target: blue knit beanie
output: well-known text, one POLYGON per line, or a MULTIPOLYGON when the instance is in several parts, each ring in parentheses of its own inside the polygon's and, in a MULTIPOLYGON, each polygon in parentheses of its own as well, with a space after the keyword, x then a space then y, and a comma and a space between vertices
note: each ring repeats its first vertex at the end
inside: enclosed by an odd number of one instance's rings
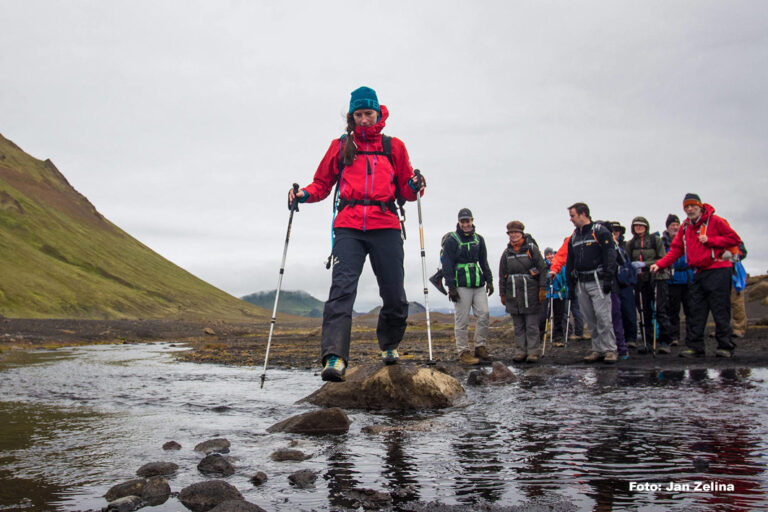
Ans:
POLYGON ((375 90, 364 86, 357 89, 351 93, 351 97, 349 110, 349 114, 351 114, 355 111, 361 109, 371 109, 381 113, 379 102, 375 90))

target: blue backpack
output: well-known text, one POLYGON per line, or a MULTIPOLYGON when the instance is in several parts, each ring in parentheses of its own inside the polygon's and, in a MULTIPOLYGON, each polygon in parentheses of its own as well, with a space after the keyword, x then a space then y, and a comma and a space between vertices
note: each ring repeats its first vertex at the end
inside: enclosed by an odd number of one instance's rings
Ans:
POLYGON ((633 267, 625 250, 617 244, 617 280, 622 287, 633 286, 637 283, 637 274, 635 268, 633 267))
POLYGON ((741 261, 736 261, 733 265, 732 283, 734 290, 738 293, 742 292, 746 287, 747 273, 741 261))

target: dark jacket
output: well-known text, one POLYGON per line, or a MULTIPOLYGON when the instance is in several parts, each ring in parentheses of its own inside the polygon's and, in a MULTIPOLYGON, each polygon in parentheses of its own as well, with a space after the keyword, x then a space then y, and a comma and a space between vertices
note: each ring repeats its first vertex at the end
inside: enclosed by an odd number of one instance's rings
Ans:
POLYGON ((506 297, 506 311, 511 314, 526 315, 540 312, 541 306, 538 299, 539 289, 544 289, 547 284, 547 266, 538 248, 534 245, 524 242, 517 252, 509 244, 501 256, 499 267, 499 293, 506 297))
MULTIPOLYGON (((654 264, 664 256, 666 252, 661 236, 656 233, 650 235, 647 231, 643 236, 634 235, 630 240, 626 242, 625 249, 631 261, 634 262, 641 261, 646 263, 645 267, 641 268, 638 277, 638 281, 648 281, 650 274, 650 266, 654 264)), ((661 274, 659 278, 668 278, 669 274, 661 274)))
POLYGON ((481 287, 488 283, 492 283, 492 274, 488 262, 486 245, 483 237, 475 233, 474 225, 470 233, 465 233, 457 226, 456 231, 446 238, 443 245, 442 254, 443 275, 449 288, 463 287, 476 288, 481 287))
POLYGON ((612 282, 616 273, 616 249, 612 234, 607 228, 599 224, 591 223, 575 230, 568 242, 568 251, 566 265, 566 273, 569 289, 575 289, 577 280, 593 281, 595 272, 600 280, 612 282))

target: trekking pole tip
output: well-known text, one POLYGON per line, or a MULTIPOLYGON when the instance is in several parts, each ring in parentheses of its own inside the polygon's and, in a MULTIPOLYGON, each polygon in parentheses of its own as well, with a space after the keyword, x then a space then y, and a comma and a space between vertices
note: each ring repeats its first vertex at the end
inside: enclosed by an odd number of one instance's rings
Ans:
POLYGON ((267 374, 262 374, 260 377, 260 389, 263 389, 265 381, 266 375, 267 374))

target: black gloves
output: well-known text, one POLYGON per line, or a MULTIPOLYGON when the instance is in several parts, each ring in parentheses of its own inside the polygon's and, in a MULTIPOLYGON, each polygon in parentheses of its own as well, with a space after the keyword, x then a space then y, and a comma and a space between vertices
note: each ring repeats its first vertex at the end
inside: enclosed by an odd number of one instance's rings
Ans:
POLYGON ((610 295, 612 288, 612 283, 613 279, 610 274, 603 274, 599 276, 602 283, 602 290, 605 295, 610 295))
POLYGON ((426 187, 426 181, 423 175, 419 173, 420 174, 414 174, 409 181, 409 185, 414 191, 418 192, 422 186, 426 187))
POLYGON ((575 301, 576 299, 576 293, 575 286, 570 286, 569 284, 568 291, 568 299, 571 301, 575 301))
POLYGON ((488 296, 490 296, 493 294, 494 290, 493 284, 490 282, 489 282, 486 284, 486 288, 488 296))
POLYGON ((449 300, 452 302, 459 302, 460 299, 458 291, 456 288, 449 288, 448 295, 449 300))

